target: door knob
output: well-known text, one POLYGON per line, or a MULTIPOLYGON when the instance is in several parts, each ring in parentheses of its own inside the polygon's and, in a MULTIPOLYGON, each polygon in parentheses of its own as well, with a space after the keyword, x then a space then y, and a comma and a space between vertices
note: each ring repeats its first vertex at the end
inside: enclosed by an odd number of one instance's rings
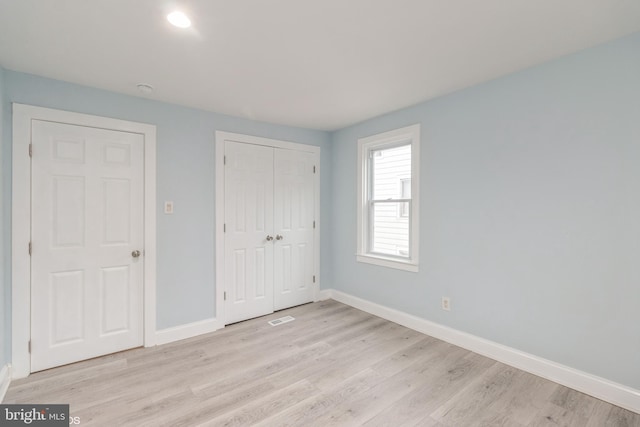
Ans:
POLYGON ((273 237, 269 235, 267 235, 266 240, 268 241, 272 241, 273 239, 273 237))
POLYGON ((133 250, 131 254, 133 258, 138 258, 141 254, 142 253, 138 250, 133 250))
POLYGON ((282 240, 283 238, 283 236, 281 235, 276 235, 276 240, 282 240))

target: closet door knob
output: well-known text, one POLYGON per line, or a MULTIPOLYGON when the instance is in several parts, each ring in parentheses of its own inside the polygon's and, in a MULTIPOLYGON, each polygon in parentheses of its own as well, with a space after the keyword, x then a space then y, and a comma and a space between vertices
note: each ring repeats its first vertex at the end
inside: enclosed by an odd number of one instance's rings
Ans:
POLYGON ((276 240, 283 240, 283 236, 281 235, 276 235, 276 240))
POLYGON ((273 237, 269 235, 267 235, 266 240, 268 241, 272 241, 273 239, 273 237))

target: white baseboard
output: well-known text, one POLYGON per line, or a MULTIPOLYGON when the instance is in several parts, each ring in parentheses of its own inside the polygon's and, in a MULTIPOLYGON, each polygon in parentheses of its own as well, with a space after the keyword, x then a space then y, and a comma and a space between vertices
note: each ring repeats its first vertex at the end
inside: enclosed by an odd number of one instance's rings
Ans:
POLYGON ((640 391, 629 387, 531 354, 442 325, 335 290, 321 290, 322 295, 361 310, 474 352, 514 367, 592 396, 640 414, 640 391))
POLYGON ((156 332, 156 345, 161 345, 189 338, 208 333, 213 332, 224 327, 224 324, 216 318, 212 318, 187 324, 161 330, 156 332))
POLYGON ((317 301, 322 301, 326 300, 331 299, 332 295, 332 290, 330 289, 323 289, 319 291, 317 297, 317 301))
POLYGON ((6 363, 0 370, 0 403, 3 401, 10 384, 11 380, 11 365, 6 363))

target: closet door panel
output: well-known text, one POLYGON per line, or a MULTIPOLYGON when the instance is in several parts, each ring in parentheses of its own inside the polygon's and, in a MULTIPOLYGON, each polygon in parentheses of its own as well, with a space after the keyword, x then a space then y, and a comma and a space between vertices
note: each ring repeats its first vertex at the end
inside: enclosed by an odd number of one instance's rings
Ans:
POLYGON ((274 309, 273 279, 274 245, 270 237, 273 233, 274 150, 270 147, 227 141, 225 145, 226 164, 225 169, 225 252, 226 312, 225 319, 228 324, 271 313, 274 309))
POLYGON ((277 237, 274 243, 274 308, 277 310, 313 301, 314 227, 315 198, 314 181, 314 171, 315 155, 309 152, 281 149, 276 149, 274 157, 274 229, 277 237))

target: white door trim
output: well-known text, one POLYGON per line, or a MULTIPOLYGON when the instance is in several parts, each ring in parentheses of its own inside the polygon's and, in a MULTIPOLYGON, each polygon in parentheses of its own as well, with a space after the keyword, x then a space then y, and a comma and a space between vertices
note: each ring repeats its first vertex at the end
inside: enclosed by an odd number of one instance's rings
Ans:
MULTIPOLYGON (((215 136, 215 229, 217 238, 215 240, 216 296, 216 318, 221 319, 225 325, 224 294, 226 287, 225 281, 224 242, 224 215, 225 211, 224 194, 225 183, 224 162, 224 141, 230 141, 287 149, 316 153, 320 160, 320 147, 297 143, 241 134, 220 131, 216 131, 215 136)), ((314 301, 318 301, 320 285, 320 208, 320 165, 318 161, 314 182, 314 190, 316 195, 315 212, 316 227, 314 231, 314 274, 316 278, 314 285, 314 301)))
POLYGON ((144 189, 145 193, 144 208, 144 255, 145 259, 144 276, 144 346, 155 346, 156 311, 156 126, 152 125, 90 115, 13 103, 12 187, 12 355, 13 378, 22 378, 28 376, 31 371, 29 350, 31 298, 30 293, 30 257, 28 253, 28 244, 31 239, 30 223, 31 201, 31 164, 29 154, 29 145, 31 141, 31 120, 40 120, 137 133, 144 136, 144 189))

